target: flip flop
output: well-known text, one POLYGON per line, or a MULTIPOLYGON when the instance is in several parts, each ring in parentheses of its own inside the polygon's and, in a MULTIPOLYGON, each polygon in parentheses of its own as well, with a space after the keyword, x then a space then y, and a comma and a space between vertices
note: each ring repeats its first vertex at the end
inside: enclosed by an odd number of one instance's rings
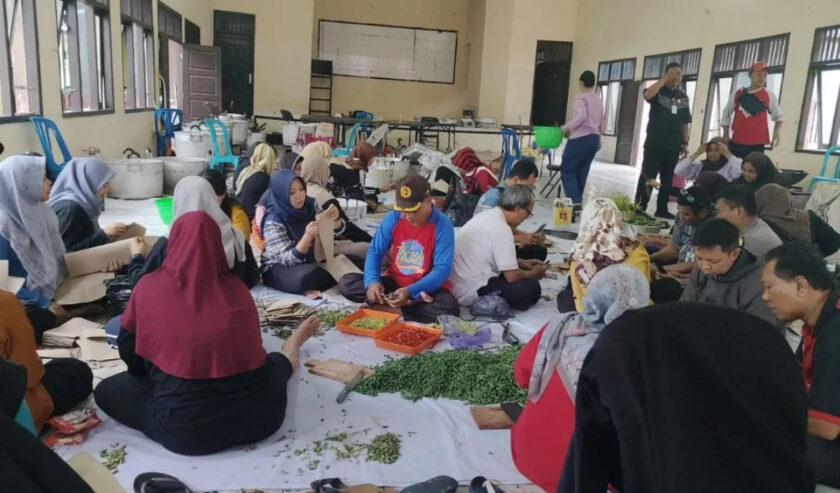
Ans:
POLYGON ((400 491, 400 493, 453 493, 458 489, 459 483, 454 479, 447 476, 438 476, 427 481, 407 487, 400 491))
POLYGON ((183 482, 172 476, 162 473, 149 472, 151 473, 143 473, 137 476, 134 481, 134 493, 193 493, 183 482))

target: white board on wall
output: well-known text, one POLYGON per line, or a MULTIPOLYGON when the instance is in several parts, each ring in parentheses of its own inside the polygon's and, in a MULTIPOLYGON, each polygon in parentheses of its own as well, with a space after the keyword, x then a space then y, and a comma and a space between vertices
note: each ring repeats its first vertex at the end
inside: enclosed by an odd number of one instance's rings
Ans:
POLYGON ((445 83, 454 83, 454 74, 458 32, 320 20, 319 25, 319 60, 332 60, 334 75, 445 83))

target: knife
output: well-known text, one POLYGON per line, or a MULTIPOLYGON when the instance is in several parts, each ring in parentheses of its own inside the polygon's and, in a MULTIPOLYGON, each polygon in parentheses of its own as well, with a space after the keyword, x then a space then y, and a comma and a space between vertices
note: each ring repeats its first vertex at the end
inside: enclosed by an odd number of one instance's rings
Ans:
POLYGON ((353 390, 358 383, 362 380, 365 375, 365 369, 361 369, 353 378, 341 391, 336 398, 336 402, 340 404, 344 402, 348 396, 353 390))

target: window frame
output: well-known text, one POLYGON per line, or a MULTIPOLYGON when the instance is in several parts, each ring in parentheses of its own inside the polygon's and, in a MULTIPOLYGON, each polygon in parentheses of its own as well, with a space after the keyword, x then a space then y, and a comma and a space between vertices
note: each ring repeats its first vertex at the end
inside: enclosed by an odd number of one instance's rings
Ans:
POLYGON ((622 92, 621 82, 629 80, 634 80, 635 74, 637 57, 629 57, 627 58, 617 59, 599 62, 597 76, 596 89, 599 95, 602 99, 604 110, 603 118, 607 118, 607 98, 611 90, 610 88, 613 83, 618 83, 618 89, 617 104, 615 114, 615 121, 613 124, 613 133, 607 132, 608 124, 604 125, 604 136, 618 137, 618 122, 620 118, 620 111, 622 92), (621 72, 617 78, 613 78, 611 69, 613 63, 621 63, 622 67, 621 72), (625 77, 624 73, 623 63, 632 62, 633 66, 632 74, 629 78, 625 77), (602 66, 607 66, 607 70, 608 76, 606 80, 600 78, 602 66), (603 96, 605 88, 607 91, 607 96, 603 96))
POLYGON ((157 69, 160 77, 156 78, 155 85, 157 89, 163 81, 162 89, 156 96, 156 101, 162 104, 162 108, 172 108, 170 101, 172 99, 171 90, 172 83, 170 79, 169 50, 168 42, 171 41, 178 43, 183 50, 184 42, 184 16, 162 2, 158 0, 158 28, 157 32, 158 40, 158 62, 157 69), (180 21, 180 26, 177 33, 168 30, 166 24, 168 24, 167 17, 171 17, 171 21, 177 16, 180 21), (167 70, 164 71, 164 63, 167 70))
POLYGON ((823 71, 827 69, 840 69, 840 56, 835 60, 814 62, 814 60, 818 37, 822 31, 836 29, 840 30, 840 24, 819 27, 815 29, 812 44, 812 48, 806 75, 806 82, 801 109, 794 153, 824 155, 828 148, 840 146, 840 94, 838 94, 828 147, 824 149, 807 149, 803 147, 808 117, 807 113, 811 94, 814 89, 816 70, 823 71))
MULTIPOLYGON (((56 0, 63 3, 68 12, 66 20, 62 17, 60 8, 57 12, 57 50, 59 70, 59 98, 62 109, 62 117, 67 118, 102 115, 115 113, 114 87, 113 76, 113 42, 111 30, 110 0, 56 0), (97 83, 97 100, 102 96, 105 105, 110 102, 110 108, 91 110, 85 110, 82 91, 81 47, 78 34, 78 2, 84 3, 91 9, 94 22, 101 16, 100 36, 103 41, 107 32, 107 46, 94 46, 93 49, 99 59, 95 61, 96 66, 101 62, 102 74, 99 73, 99 67, 94 68, 98 79, 101 78, 104 85, 101 89, 104 94, 99 94, 100 90, 97 83), (61 39, 62 33, 61 24, 64 19, 67 23, 70 32, 76 31, 76 35, 70 36, 71 49, 75 49, 75 55, 71 50, 71 55, 76 57, 77 70, 73 70, 73 60, 68 61, 71 65, 69 77, 78 85, 79 101, 79 110, 68 110, 65 105, 65 94, 62 81, 61 39), (72 9, 75 15, 68 13, 72 9), (108 26, 104 30, 102 25, 108 26)), ((93 38, 96 42, 96 22, 89 27, 94 30, 93 38)))
POLYGON ((126 113, 148 112, 155 110, 155 89, 156 83, 155 60, 155 32, 152 0, 121 0, 121 46, 123 57, 123 79, 124 109, 126 113), (141 68, 136 57, 138 45, 142 48, 141 52, 143 57, 142 70, 144 77, 143 91, 146 95, 144 105, 139 107, 137 103, 138 97, 137 76, 141 68), (130 40, 130 50, 126 49, 126 33, 130 40), (132 97, 129 105, 129 90, 132 97))
MULTIPOLYGON (((7 33, 0 42, 0 62, 5 67, 0 71, 0 75, 7 79, 8 89, 8 95, 0 93, 0 98, 7 98, 11 113, 7 116, 0 115, 0 124, 23 122, 29 121, 30 117, 43 115, 43 102, 40 63, 39 37, 37 19, 37 5, 35 0, 20 0, 22 10, 25 1, 31 9, 33 21, 32 25, 33 31, 31 35, 35 38, 30 40, 34 45, 34 81, 36 85, 37 97, 37 111, 23 114, 16 114, 16 108, 14 90, 14 71, 12 65, 12 58, 9 48, 9 41, 7 33), (2 73, 7 70, 7 74, 2 73)), ((6 22, 6 3, 2 2, 0 14, 0 21, 3 21, 3 31, 9 30, 6 22)), ((24 32, 24 51, 29 59, 29 49, 26 44, 26 32, 24 32)))
MULTIPOLYGON (((785 52, 782 65, 768 66, 767 70, 768 74, 781 74, 781 82, 776 97, 780 104, 784 85, 784 78, 790 43, 790 32, 732 42, 722 43, 715 46, 711 71, 702 131, 702 141, 707 141, 709 133, 712 115, 713 96, 721 78, 731 78, 733 86, 736 81, 737 75, 745 71, 749 72, 749 67, 734 68, 727 70, 715 71, 715 62, 717 58, 718 50, 733 46, 746 45, 753 43, 783 38, 785 39, 785 52)), ((729 99, 737 89, 730 86, 730 91, 721 109, 728 103, 729 99)), ((763 53, 757 53, 757 60, 767 60, 763 53)), ((772 151, 772 142, 764 148, 772 151)))

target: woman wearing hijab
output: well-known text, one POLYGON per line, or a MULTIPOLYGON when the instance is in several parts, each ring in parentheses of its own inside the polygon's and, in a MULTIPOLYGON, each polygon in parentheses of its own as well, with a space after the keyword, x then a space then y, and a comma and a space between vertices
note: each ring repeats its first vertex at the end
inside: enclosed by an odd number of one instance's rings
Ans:
POLYGON ((58 218, 60 232, 66 249, 68 253, 109 243, 124 234, 127 226, 122 223, 112 223, 100 229, 98 219, 104 208, 104 201, 109 189, 109 184, 115 173, 100 160, 93 158, 73 158, 66 165, 54 183, 48 203, 58 218))
POLYGON ((254 218, 256 204, 268 188, 270 176, 274 173, 276 165, 276 157, 274 149, 269 144, 261 143, 255 149, 250 159, 250 165, 242 169, 235 181, 235 197, 243 207, 249 218, 254 218))
POLYGON ((50 417, 66 413, 89 396, 92 390, 93 375, 88 365, 80 360, 69 358, 55 358, 43 365, 36 351, 36 342, 33 329, 22 303, 11 293, 0 290, 0 358, 20 364, 26 368, 26 390, 25 399, 36 429, 39 430, 50 417))
POLYGON ((731 153, 722 138, 717 137, 702 145, 690 156, 687 156, 676 165, 675 174, 689 180, 696 180, 701 173, 708 172, 718 173, 729 182, 741 176, 742 160, 731 153), (704 152, 707 159, 699 159, 704 152))
POLYGON ((452 164, 461 171, 461 175, 465 182, 464 193, 481 195, 499 184, 499 180, 489 167, 479 159, 473 149, 466 147, 457 151, 452 158, 452 164))
POLYGON ((200 176, 208 181, 212 187, 222 210, 229 218, 233 226, 242 233, 246 239, 250 233, 250 226, 249 219, 243 207, 232 197, 228 195, 224 176, 219 170, 213 169, 207 169, 202 172, 200 176))
MULTIPOLYGON (((198 176, 189 176, 180 180, 176 186, 173 196, 173 222, 184 214, 194 211, 203 211, 215 220, 220 230, 222 243, 228 268, 249 287, 253 287, 259 280, 258 270, 254 256, 242 233, 233 227, 229 217, 220 207, 217 195, 208 181, 198 176)), ((128 268, 128 280, 133 287, 145 275, 159 268, 164 262, 167 255, 168 241, 167 237, 161 237, 147 254, 142 238, 134 240, 131 247, 132 258, 128 268)))
POLYGON ((773 183, 781 185, 783 182, 782 177, 775 165, 767 155, 761 152, 750 152, 743 160, 741 168, 741 176, 732 181, 733 184, 745 185, 756 191, 767 184, 773 183))
MULTIPOLYGON (((370 243, 372 237, 366 232, 351 222, 349 218, 341 207, 339 201, 326 189, 330 176, 330 169, 327 161, 319 157, 311 157, 303 160, 301 164, 301 171, 299 175, 306 184, 307 195, 315 200, 317 206, 323 210, 333 206, 338 209, 340 218, 345 222, 346 228, 340 238, 361 244, 370 243)), ((365 257, 368 245, 362 245, 362 254, 357 256, 365 257)))
POLYGON ((556 315, 521 351, 515 364, 514 373, 517 384, 528 389, 528 401, 511 431, 511 445, 514 462, 521 473, 546 491, 556 492, 559 476, 574 429, 574 403, 579 374, 588 352, 603 329, 627 311, 646 307, 649 302, 649 285, 645 276, 635 268, 624 265, 612 265, 597 273, 590 284, 584 301, 582 313, 573 312, 556 315))
POLYGON ((134 289, 122 321, 123 327, 118 342, 121 357, 129 369, 98 384, 94 394, 97 405, 107 414, 127 426, 140 431, 172 452, 185 455, 211 454, 233 446, 256 442, 273 434, 283 423, 287 401, 286 389, 287 381, 299 364, 299 348, 318 328, 320 321, 315 317, 308 318, 284 344, 282 353, 267 354, 263 348, 258 313, 247 287, 230 272, 221 233, 216 221, 205 212, 195 211, 182 215, 173 224, 167 258, 159 269, 143 278, 134 289))
POLYGON ((789 190, 779 185, 769 184, 760 188, 756 193, 756 200, 758 216, 768 224, 783 242, 796 241, 815 244, 824 256, 829 256, 840 250, 840 235, 820 217, 812 211, 801 210, 794 208, 789 190))
MULTIPOLYGON (((350 154, 343 163, 333 161, 330 165, 330 189, 334 195, 338 197, 363 201, 368 200, 376 201, 375 195, 368 197, 361 179, 360 171, 367 171, 377 153, 376 148, 372 145, 362 141, 352 149, 350 154)), ((387 186, 379 188, 382 193, 391 188, 387 186)))
POLYGON ((300 171, 300 165, 299 154, 291 151, 287 151, 278 157, 278 170, 292 170, 299 175, 300 171))
POLYGON ((51 183, 46 176, 46 165, 43 157, 33 156, 12 156, 0 163, 0 260, 8 261, 8 275, 26 279, 24 286, 16 294, 24 303, 36 329, 39 342, 41 332, 55 326, 57 321, 62 321, 67 318, 67 313, 59 306, 52 302, 56 291, 66 274, 64 262, 65 248, 62 240, 56 215, 47 203, 50 191, 51 183))
MULTIPOLYGON (((280 171, 272 177, 265 215, 261 229, 265 242, 265 248, 262 253, 261 260, 262 279, 265 285, 284 292, 299 294, 311 291, 324 291, 337 283, 326 270, 315 263, 314 246, 319 237, 316 215, 321 212, 314 199, 307 196, 307 187, 303 180, 290 171, 280 171)), ((335 223, 334 235, 342 235, 346 226, 344 221, 340 218, 338 209, 331 205, 327 210, 328 217, 335 223)))
MULTIPOLYGON (((622 233, 622 215, 613 201, 605 198, 597 198, 589 202, 581 214, 581 227, 570 258, 570 279, 571 291, 574 297, 575 310, 579 312, 583 309, 583 302, 588 285, 597 272, 613 264, 625 264, 636 268, 650 281, 650 257, 643 244, 622 233)), ((562 313, 570 308, 567 303, 568 296, 558 295, 558 308, 562 313)))

